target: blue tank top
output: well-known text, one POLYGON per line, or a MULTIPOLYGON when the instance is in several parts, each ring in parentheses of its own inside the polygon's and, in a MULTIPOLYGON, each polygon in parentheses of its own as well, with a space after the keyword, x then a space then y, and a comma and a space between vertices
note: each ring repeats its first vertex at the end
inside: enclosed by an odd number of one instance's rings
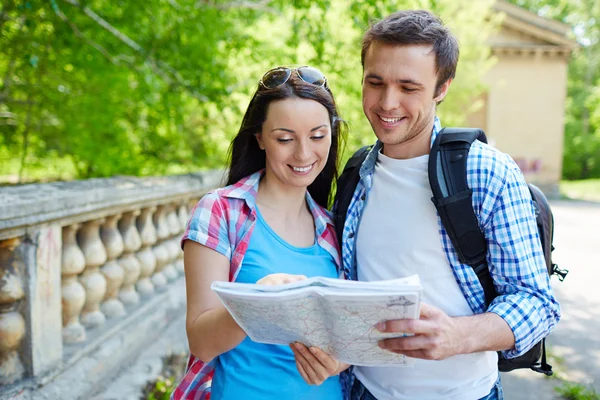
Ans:
MULTIPOLYGON (((237 347, 217 357, 212 386, 211 400, 282 400, 304 399, 319 400, 342 400, 342 391, 338 376, 331 377, 320 386, 308 385, 297 370, 293 354, 289 346, 257 343, 247 337, 237 347)), ((317 244, 307 248, 299 248, 291 245, 278 236, 267 224, 257 208, 257 221, 236 282, 254 283, 268 274, 275 273, 302 274, 308 277, 319 276, 337 278, 336 265, 331 255, 317 244)))

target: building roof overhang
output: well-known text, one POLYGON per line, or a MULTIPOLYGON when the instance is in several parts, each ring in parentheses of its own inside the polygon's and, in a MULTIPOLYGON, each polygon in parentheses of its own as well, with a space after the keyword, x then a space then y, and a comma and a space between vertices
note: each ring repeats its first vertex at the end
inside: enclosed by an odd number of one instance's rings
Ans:
POLYGON ((517 32, 533 39, 536 42, 527 42, 503 41, 501 37, 494 39, 490 41, 493 53, 526 54, 543 54, 563 56, 569 56, 573 50, 579 46, 577 42, 568 36, 571 29, 569 25, 553 20, 541 17, 521 7, 511 4, 504 0, 496 0, 492 10, 503 14, 502 24, 502 28, 517 32))

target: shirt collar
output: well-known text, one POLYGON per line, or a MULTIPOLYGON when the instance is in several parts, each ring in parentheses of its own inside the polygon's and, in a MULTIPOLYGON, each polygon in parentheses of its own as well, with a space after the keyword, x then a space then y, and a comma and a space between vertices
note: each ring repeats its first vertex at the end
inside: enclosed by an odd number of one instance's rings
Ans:
MULTIPOLYGON (((372 172, 375 166, 377 159, 378 154, 383 145, 378 139, 375 144, 369 152, 367 156, 360 169, 359 176, 360 174, 361 179, 372 172)), ((441 129, 441 124, 439 118, 435 115, 434 120, 430 143, 430 149, 441 129)))
POLYGON ((256 205, 256 197, 260 180, 264 172, 264 168, 244 178, 233 184, 223 188, 222 194, 224 197, 244 200, 253 212, 256 205))
POLYGON ((434 119, 434 123, 432 131, 431 139, 430 144, 430 150, 437 136, 441 130, 441 124, 439 118, 436 116, 434 119))
MULTIPOLYGON (((264 174, 265 170, 263 169, 241 179, 241 180, 236 183, 224 188, 222 194, 224 197, 240 199, 244 200, 253 213, 255 213, 256 205, 256 197, 258 190, 260 180, 264 174)), ((328 211, 317 204, 307 190, 306 195, 306 201, 315 222, 315 226, 317 227, 317 232, 320 236, 324 231, 327 225, 333 226, 333 221, 331 215, 328 211)))

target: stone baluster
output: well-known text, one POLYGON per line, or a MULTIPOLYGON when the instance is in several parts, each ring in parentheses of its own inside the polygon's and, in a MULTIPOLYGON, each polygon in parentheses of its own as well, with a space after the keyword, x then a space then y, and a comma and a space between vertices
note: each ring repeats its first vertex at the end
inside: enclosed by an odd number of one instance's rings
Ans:
POLYGON ((86 261, 86 268, 80 277, 80 281, 85 289, 86 293, 86 299, 81 316, 81 321, 85 327, 90 328, 96 327, 105 323, 105 316, 100 309, 100 303, 106 294, 107 284, 105 277, 100 273, 99 268, 107 261, 107 254, 101 239, 99 229, 104 220, 104 218, 86 222, 77 234, 77 239, 86 261))
POLYGON ((137 291, 144 296, 154 293, 154 285, 150 278, 154 271, 156 266, 156 258, 152 249, 157 240, 157 236, 153 221, 152 215, 156 211, 156 207, 150 207, 141 210, 140 215, 137 220, 137 229, 141 238, 142 248, 136 253, 136 257, 140 263, 141 268, 139 280, 136 284, 137 291))
POLYGON ((119 224, 119 228, 123 237, 124 243, 124 252, 119 262, 125 272, 125 279, 120 293, 120 297, 123 302, 128 305, 133 305, 138 303, 140 298, 139 294, 135 289, 135 285, 140 277, 142 266, 135 253, 142 246, 142 241, 136 227, 136 219, 140 212, 138 209, 124 214, 119 224))
MULTIPOLYGON (((188 214, 188 210, 186 204, 186 202, 182 202, 179 206, 178 210, 178 214, 180 233, 177 237, 177 243, 178 249, 181 249, 180 245, 180 241, 181 237, 185 230, 187 226, 188 214)), ((183 258, 184 256, 183 251, 179 251, 178 258, 175 265, 176 269, 182 274, 184 273, 184 263, 183 258)))
POLYGON ((191 198, 187 200, 187 206, 188 210, 191 210, 188 213, 185 224, 187 229, 187 223, 188 221, 191 217, 193 213, 195 208, 199 201, 199 199, 195 198, 191 198))
POLYGON ((169 237, 165 242, 168 248, 170 257, 170 264, 168 265, 169 273, 164 272, 171 281, 177 278, 179 272, 177 268, 177 262, 182 251, 179 246, 180 232, 181 231, 180 224, 177 213, 177 205, 172 205, 168 207, 168 211, 166 215, 166 219, 169 231, 169 237))
POLYGON ((164 242, 169 236, 168 228, 165 219, 165 205, 157 206, 157 209, 153 216, 153 220, 157 235, 158 241, 153 247, 153 252, 156 258, 156 266, 155 271, 152 277, 152 281, 156 288, 160 289, 166 285, 167 279, 163 272, 163 270, 169 262, 169 252, 167 247, 164 242))
POLYGON ((25 371, 23 364, 19 356, 19 350, 21 346, 21 342, 25 334, 25 322, 23 317, 17 309, 20 300, 24 298, 24 293, 21 275, 25 268, 24 263, 15 251, 20 242, 19 238, 0 241, 0 385, 8 385, 21 378, 25 371))
MULTIPOLYGON (((199 200, 200 199, 196 199, 192 198, 187 201, 187 207, 190 212, 188 216, 188 218, 191 217, 191 214, 197 204, 199 200)), ((187 224, 187 220, 186 218, 186 222, 187 224)))
POLYGON ((109 318, 119 317, 126 314, 124 305, 119 298, 119 291, 124 281, 124 268, 116 259, 123 253, 124 247, 123 239, 117 227, 117 223, 121 217, 120 213, 115 215, 106 217, 105 223, 101 227, 101 238, 105 248, 107 257, 106 263, 101 267, 101 271, 106 280, 106 293, 101 308, 102 312, 109 318))
POLYGON ((61 269, 62 323, 63 324, 62 337, 64 343, 73 343, 85 341, 86 335, 85 329, 81 323, 79 317, 85 302, 85 290, 76 277, 85 269, 86 260, 81 250, 77 245, 76 236, 77 231, 80 227, 80 224, 74 224, 62 228, 62 265, 61 269))
POLYGON ((186 200, 179 205, 178 212, 178 216, 180 223, 181 230, 182 232, 186 229, 189 216, 188 211, 187 200, 186 200))

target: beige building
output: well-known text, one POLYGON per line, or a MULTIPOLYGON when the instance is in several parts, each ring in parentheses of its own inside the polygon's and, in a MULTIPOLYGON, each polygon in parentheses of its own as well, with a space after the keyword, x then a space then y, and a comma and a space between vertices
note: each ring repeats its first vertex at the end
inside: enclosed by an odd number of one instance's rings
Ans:
POLYGON ((504 14, 501 29, 490 40, 493 55, 497 58, 497 62, 484 78, 489 90, 484 96, 484 107, 468 118, 468 125, 484 129, 491 144, 512 156, 520 166, 527 180, 538 185, 549 194, 557 194, 562 168, 565 105, 568 61, 571 53, 578 44, 567 36, 570 26, 540 17, 517 6, 498 0, 494 6, 495 10, 504 14))

